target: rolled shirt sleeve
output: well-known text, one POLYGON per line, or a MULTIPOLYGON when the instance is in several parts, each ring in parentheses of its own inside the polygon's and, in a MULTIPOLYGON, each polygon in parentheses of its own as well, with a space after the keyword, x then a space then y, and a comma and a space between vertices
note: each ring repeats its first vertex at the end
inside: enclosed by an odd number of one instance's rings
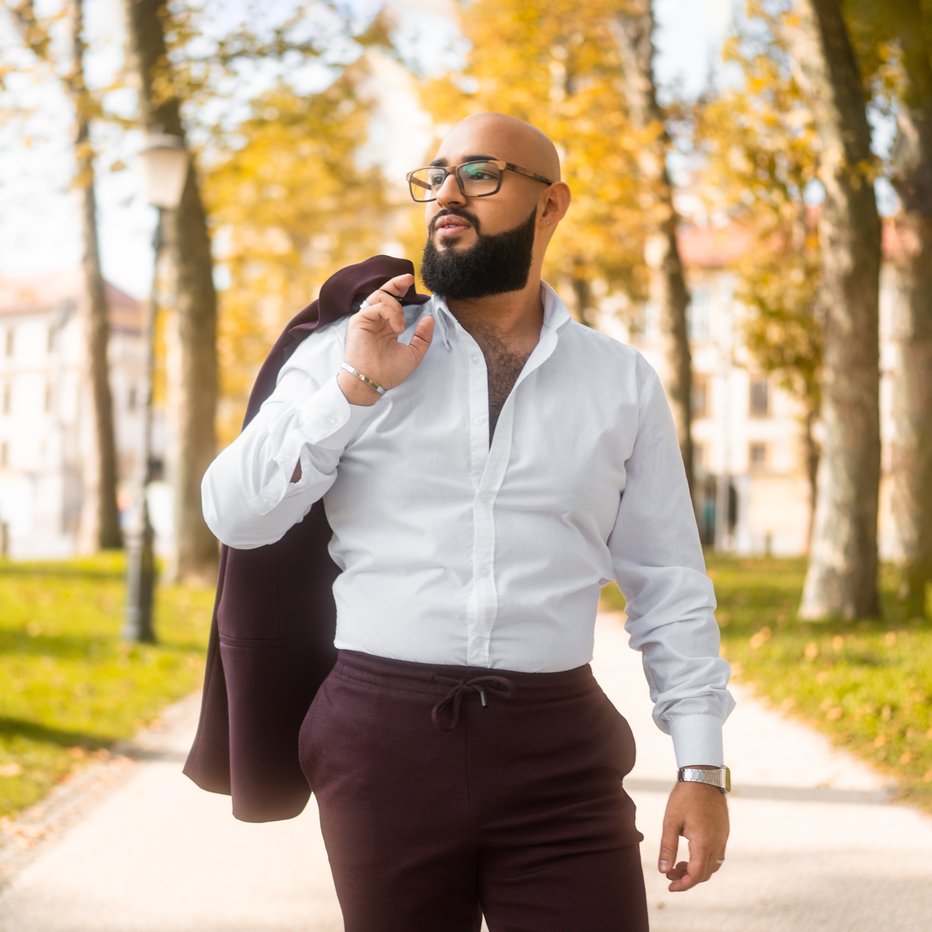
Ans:
POLYGON ((336 383, 342 357, 345 321, 339 321, 302 342, 280 372, 275 390, 235 441, 216 457, 202 479, 202 505, 206 524, 221 542, 237 549, 251 549, 277 541, 312 508, 334 482, 341 455, 352 438, 385 402, 370 406, 351 406, 336 383), (297 465, 301 471, 300 480, 291 482, 297 465))
POLYGON ((639 411, 637 437, 626 467, 626 482, 609 545, 617 581, 627 601, 627 628, 632 648, 640 650, 654 708, 654 719, 660 729, 672 737, 678 766, 723 764, 722 725, 735 704, 727 688, 730 667, 719 655, 720 643, 713 588, 706 571, 689 491, 672 417, 657 376, 643 359, 639 359, 639 411))

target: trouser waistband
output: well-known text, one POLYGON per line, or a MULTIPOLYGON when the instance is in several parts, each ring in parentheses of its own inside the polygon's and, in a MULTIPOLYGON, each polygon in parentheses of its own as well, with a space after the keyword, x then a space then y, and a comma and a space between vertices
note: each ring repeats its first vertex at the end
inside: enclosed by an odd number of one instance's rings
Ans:
POLYGON ((476 693, 483 708, 496 698, 514 702, 553 702, 585 694, 597 686, 589 664, 564 671, 535 673, 471 666, 424 663, 383 658, 356 651, 339 650, 333 674, 361 682, 405 692, 419 692, 437 698, 431 714, 434 724, 443 730, 453 730, 458 722, 462 702, 467 695, 476 693))
POLYGON ((339 650, 334 671, 354 679, 400 689, 435 694, 442 693, 447 687, 443 677, 459 680, 489 676, 506 678, 515 684, 515 700, 553 700, 587 693, 596 683, 589 664, 564 671, 533 673, 475 666, 436 664, 390 659, 350 650, 339 650))

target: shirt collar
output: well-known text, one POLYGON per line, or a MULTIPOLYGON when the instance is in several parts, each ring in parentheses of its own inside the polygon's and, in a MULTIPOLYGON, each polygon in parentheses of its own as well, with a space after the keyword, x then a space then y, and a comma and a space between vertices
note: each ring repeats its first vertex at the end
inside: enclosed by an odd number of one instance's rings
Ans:
MULTIPOLYGON (((543 307, 543 317, 542 334, 547 331, 558 332, 571 318, 568 309, 557 293, 545 282, 541 282, 541 296, 543 307)), ((457 322, 442 296, 435 294, 427 304, 418 308, 421 314, 432 313, 435 318, 436 335, 447 348, 451 348, 451 334, 455 332, 457 322)))

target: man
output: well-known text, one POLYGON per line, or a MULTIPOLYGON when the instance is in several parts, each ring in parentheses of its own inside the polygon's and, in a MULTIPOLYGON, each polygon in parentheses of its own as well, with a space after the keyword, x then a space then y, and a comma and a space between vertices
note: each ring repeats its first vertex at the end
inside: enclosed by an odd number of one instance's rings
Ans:
POLYGON ((621 786, 635 759, 631 730, 600 691, 589 670, 599 586, 614 576, 626 594, 631 645, 642 651, 659 726, 672 735, 681 775, 669 798, 658 865, 676 892, 707 880, 723 862, 728 831, 720 728, 732 705, 690 498, 669 411, 655 375, 636 352, 571 320, 561 300, 540 278, 545 251, 571 200, 553 144, 532 126, 503 114, 483 113, 466 118, 446 136, 432 165, 409 174, 412 196, 426 204, 428 233, 421 274, 435 296, 426 304, 403 307, 398 300, 413 283, 410 274, 386 280, 352 317, 330 324, 302 343, 281 370, 276 389, 238 439, 211 464, 203 483, 205 517, 218 538, 233 548, 255 548, 277 541, 322 498, 333 533, 338 661, 313 701, 301 733, 300 758, 316 799, 347 932, 464 932, 477 929, 483 913, 492 932, 616 932, 648 928, 633 806, 621 786), (676 862, 680 834, 689 840, 689 860, 676 862))

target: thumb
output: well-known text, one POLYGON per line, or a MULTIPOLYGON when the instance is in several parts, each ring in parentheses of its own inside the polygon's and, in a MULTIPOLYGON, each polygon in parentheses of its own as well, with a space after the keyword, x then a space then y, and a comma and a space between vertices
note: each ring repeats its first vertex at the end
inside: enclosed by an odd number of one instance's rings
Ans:
POLYGON ((665 874, 672 870, 676 863, 679 840, 679 831, 673 822, 665 820, 660 845, 658 864, 659 873, 665 874))
POLYGON ((433 316, 427 316, 419 320, 410 343, 410 348, 414 351, 416 358, 416 365, 419 364, 431 344, 435 324, 433 316))

